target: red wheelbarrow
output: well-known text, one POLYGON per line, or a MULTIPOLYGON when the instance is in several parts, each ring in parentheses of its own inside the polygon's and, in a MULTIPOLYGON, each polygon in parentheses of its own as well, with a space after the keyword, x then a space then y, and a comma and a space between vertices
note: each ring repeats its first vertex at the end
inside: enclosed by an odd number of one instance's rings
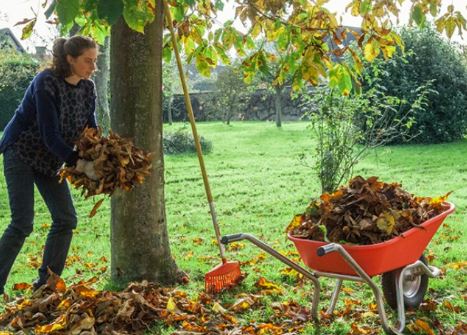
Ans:
POLYGON ((417 308, 421 303, 427 290, 429 277, 437 277, 441 271, 437 268, 428 264, 423 254, 426 247, 446 217, 454 211, 455 207, 452 203, 447 202, 443 203, 444 211, 436 216, 390 240, 377 244, 357 246, 308 240, 293 237, 289 234, 288 238, 294 243, 304 264, 313 270, 311 272, 281 254, 262 241, 249 234, 236 234, 224 236, 220 241, 224 244, 246 239, 311 280, 314 286, 311 312, 314 320, 318 322, 318 308, 320 296, 320 286, 319 277, 337 278, 336 284, 327 313, 331 314, 335 307, 344 280, 364 282, 370 286, 374 294, 380 319, 384 330, 388 334, 401 334, 405 327, 405 308, 417 308), (383 302, 383 294, 389 306, 397 311, 398 321, 395 326, 389 325, 383 302), (371 278, 378 275, 382 275, 382 291, 371 278))

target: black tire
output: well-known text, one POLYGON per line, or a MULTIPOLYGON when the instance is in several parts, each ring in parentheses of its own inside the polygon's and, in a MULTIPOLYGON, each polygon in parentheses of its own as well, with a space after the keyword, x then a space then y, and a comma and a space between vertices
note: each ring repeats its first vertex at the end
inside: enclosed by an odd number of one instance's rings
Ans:
MULTIPOLYGON (((407 288, 404 284, 404 304, 406 309, 415 309, 422 303, 428 287, 428 281, 429 277, 425 274, 418 275, 411 281, 407 281, 407 288)), ((382 283, 383 293, 387 303, 392 309, 397 309, 397 303, 396 284, 402 270, 402 268, 382 274, 382 283)), ((419 260, 428 265, 426 258, 422 255, 419 260)))

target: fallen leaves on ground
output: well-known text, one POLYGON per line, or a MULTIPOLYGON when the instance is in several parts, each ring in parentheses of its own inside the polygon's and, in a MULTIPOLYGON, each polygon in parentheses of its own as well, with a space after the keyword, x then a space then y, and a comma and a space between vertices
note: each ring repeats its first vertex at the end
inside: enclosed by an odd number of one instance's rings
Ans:
POLYGON ((435 334, 429 323, 423 320, 419 319, 416 320, 407 326, 407 328, 411 331, 415 333, 420 333, 430 335, 435 335, 435 334))
MULTIPOLYGON (((92 284, 97 280, 82 281, 67 287, 61 278, 52 273, 47 284, 37 290, 29 297, 20 297, 6 305, 4 313, 0 317, 0 327, 6 331, 42 334, 141 334, 148 330, 156 321, 163 322, 168 326, 172 326, 177 330, 172 334, 245 334, 249 335, 272 334, 298 334, 312 318, 310 310, 293 301, 273 302, 270 306, 275 313, 267 322, 246 322, 241 315, 252 309, 265 309, 261 294, 240 293, 232 304, 224 305, 213 296, 201 292, 196 300, 191 300, 185 292, 172 288, 164 288, 148 282, 132 283, 122 292, 100 291, 93 289, 92 284)), ((256 286, 261 290, 279 290, 279 286, 260 277, 256 286)), ((23 283, 17 286, 23 288, 23 283)))
POLYGON ((447 268, 448 268, 456 270, 462 270, 467 267, 467 261, 461 261, 459 262, 449 263, 444 266, 447 268))
MULTIPOLYGON (((144 151, 134 146, 131 141, 111 132, 108 136, 102 136, 101 129, 87 128, 85 130, 76 144, 77 149, 81 158, 89 161, 93 161, 96 174, 99 179, 95 181, 90 179, 84 174, 76 171, 74 167, 65 167, 61 169, 59 173, 62 180, 66 178, 75 188, 82 189, 83 194, 86 198, 92 196, 100 194, 106 194, 111 195, 117 189, 121 189, 125 191, 131 190, 134 186, 143 182, 146 176, 150 175, 151 165, 151 154, 144 151)), ((96 207, 102 203, 97 202, 96 207)))
POLYGON ((416 197, 401 188, 401 184, 380 182, 376 176, 365 179, 359 175, 351 180, 347 186, 342 186, 335 192, 331 194, 326 193, 322 194, 319 200, 313 200, 306 209, 305 213, 295 216, 286 231, 294 237, 328 242, 363 244, 363 245, 379 243, 390 239, 414 227, 439 214, 444 210, 443 203, 447 198, 449 193, 444 196, 435 198, 425 197, 416 197))

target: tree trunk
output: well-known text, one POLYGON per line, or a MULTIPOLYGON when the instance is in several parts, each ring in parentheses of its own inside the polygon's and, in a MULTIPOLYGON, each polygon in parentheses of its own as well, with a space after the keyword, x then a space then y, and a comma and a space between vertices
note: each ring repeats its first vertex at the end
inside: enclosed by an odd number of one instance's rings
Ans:
POLYGON ((277 127, 281 127, 282 123, 282 86, 277 86, 273 89, 275 89, 274 103, 275 107, 275 115, 276 125, 277 127))
POLYGON ((167 230, 164 193, 164 164, 162 146, 162 126, 163 122, 162 105, 162 32, 163 27, 162 0, 156 0, 157 13, 154 22, 146 26, 144 35, 133 31, 120 19, 111 29, 111 60, 112 116, 111 121, 112 129, 124 137, 133 138, 135 145, 153 153, 152 171, 143 184, 138 186, 130 192, 117 192, 112 196, 111 207, 111 279, 118 283, 125 283, 144 279, 165 284, 175 283, 180 275, 176 264, 171 255, 167 230))
POLYGON ((97 61, 97 67, 98 71, 96 72, 95 81, 97 93, 97 105, 96 103, 97 120, 99 125, 104 131, 106 133, 108 132, 110 125, 110 114, 108 90, 109 74, 109 46, 110 40, 108 36, 104 42, 104 44, 99 47, 99 55, 97 61))
POLYGON ((168 105, 168 119, 169 125, 172 125, 173 121, 172 108, 174 97, 172 93, 169 98, 168 105))
POLYGON ((236 97, 235 95, 230 98, 232 99, 229 99, 229 106, 227 106, 226 111, 226 117, 225 115, 226 124, 229 125, 233 115, 234 106, 236 106, 235 101, 236 103, 236 97))
POLYGON ((230 121, 232 112, 232 106, 230 105, 228 106, 226 106, 226 107, 224 115, 224 122, 225 120, 226 125, 230 125, 230 121))

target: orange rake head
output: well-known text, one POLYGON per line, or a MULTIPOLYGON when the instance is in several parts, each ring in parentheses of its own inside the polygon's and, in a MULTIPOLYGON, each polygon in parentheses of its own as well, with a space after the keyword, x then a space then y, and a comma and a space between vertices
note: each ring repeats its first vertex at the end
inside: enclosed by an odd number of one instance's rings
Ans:
POLYGON ((214 268, 205 275, 205 288, 206 292, 211 293, 218 293, 222 291, 230 288, 238 284, 243 278, 240 268, 239 262, 227 262, 224 258, 223 262, 214 268))

